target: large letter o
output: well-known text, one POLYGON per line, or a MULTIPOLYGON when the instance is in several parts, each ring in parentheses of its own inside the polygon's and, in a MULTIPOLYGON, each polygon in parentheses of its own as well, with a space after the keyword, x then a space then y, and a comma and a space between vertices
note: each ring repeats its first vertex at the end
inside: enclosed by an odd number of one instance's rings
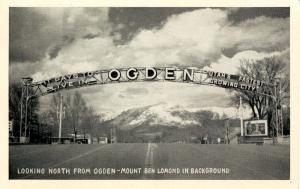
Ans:
POLYGON ((110 71, 108 75, 109 79, 112 81, 118 81, 120 79, 121 75, 121 74, 119 70, 114 69, 110 71))

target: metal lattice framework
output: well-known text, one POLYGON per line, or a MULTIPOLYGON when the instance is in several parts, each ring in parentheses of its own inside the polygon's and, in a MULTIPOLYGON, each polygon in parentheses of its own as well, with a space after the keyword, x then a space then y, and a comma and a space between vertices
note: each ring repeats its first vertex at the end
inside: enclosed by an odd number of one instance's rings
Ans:
POLYGON ((177 82, 211 86, 234 89, 235 90, 245 90, 249 92, 269 97, 266 99, 271 99, 272 104, 271 108, 275 111, 275 116, 274 123, 277 129, 283 120, 280 117, 282 109, 278 108, 279 102, 279 88, 277 83, 268 83, 251 78, 242 76, 223 73, 198 69, 163 67, 157 67, 153 68, 126 68, 116 69, 100 70, 70 74, 52 78, 46 80, 35 82, 30 78, 22 78, 23 86, 20 107, 21 112, 20 133, 20 138, 22 134, 26 137, 26 132, 28 128, 27 121, 27 114, 28 102, 32 99, 63 90, 78 88, 96 85, 100 85, 116 83, 129 82, 177 82))

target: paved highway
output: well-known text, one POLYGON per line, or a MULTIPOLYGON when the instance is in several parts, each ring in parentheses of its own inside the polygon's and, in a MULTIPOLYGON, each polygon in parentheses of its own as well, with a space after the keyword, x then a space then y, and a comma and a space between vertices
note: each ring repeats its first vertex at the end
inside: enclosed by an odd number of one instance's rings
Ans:
POLYGON ((110 179, 216 179, 228 179, 232 180, 239 179, 289 179, 290 165, 290 153, 289 146, 279 146, 265 145, 261 146, 251 145, 224 145, 178 144, 148 144, 97 144, 89 145, 85 144, 77 145, 15 145, 9 147, 9 175, 10 179, 110 179))

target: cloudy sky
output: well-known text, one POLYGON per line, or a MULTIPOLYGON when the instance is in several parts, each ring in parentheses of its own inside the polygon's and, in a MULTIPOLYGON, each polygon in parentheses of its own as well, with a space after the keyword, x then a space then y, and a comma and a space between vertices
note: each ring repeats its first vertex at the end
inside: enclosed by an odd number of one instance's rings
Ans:
MULTIPOLYGON (((154 66, 189 66, 235 74, 242 58, 253 60, 271 56, 279 56, 289 65, 289 8, 146 8, 10 8, 9 43, 10 82, 16 81, 25 76, 31 76, 36 81, 63 74, 97 70, 97 69, 112 68, 154 66)), ((176 83, 125 83, 76 89, 83 94, 88 103, 100 112, 113 112, 117 113, 125 109, 164 102, 174 105, 181 105, 187 108, 212 107, 228 107, 229 95, 225 90, 220 88, 176 83)), ((47 107, 49 96, 41 97, 42 107, 47 107)))

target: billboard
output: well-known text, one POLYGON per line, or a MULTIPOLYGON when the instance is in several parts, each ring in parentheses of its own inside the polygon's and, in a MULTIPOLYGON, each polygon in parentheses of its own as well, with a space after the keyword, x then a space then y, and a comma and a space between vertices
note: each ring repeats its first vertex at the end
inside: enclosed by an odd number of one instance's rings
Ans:
POLYGON ((245 132, 245 136, 267 136, 268 134, 268 127, 267 120, 246 120, 248 121, 244 121, 245 132))

